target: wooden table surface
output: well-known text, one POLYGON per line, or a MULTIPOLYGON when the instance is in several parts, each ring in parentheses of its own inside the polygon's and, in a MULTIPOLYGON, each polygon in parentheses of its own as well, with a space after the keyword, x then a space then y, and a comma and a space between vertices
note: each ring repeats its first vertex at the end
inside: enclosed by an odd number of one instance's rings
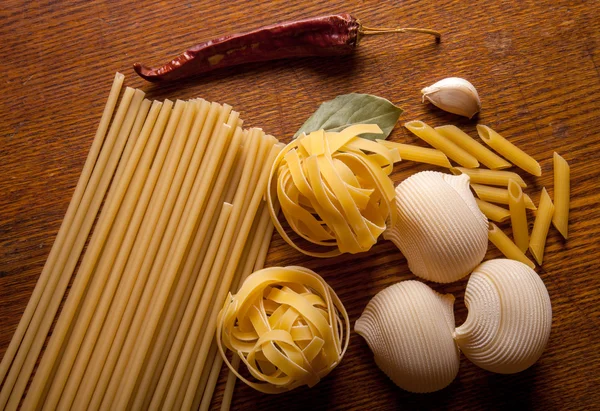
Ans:
MULTIPOLYGON (((553 304, 553 325, 548 347, 536 365, 516 375, 498 375, 481 370, 462 357, 458 376, 448 388, 433 394, 413 395, 394 386, 376 366, 366 342, 354 332, 343 363, 315 387, 275 396, 261 394, 240 383, 236 388, 232 409, 509 409, 599 409, 600 403, 600 275, 599 265, 600 201, 600 2, 538 1, 497 2, 361 1, 297 2, 278 0, 245 2, 5 1, 0 12, 0 239, 0 357, 4 354, 49 252, 85 161, 115 71, 126 74, 125 85, 143 88, 151 99, 201 98, 232 104, 249 126, 258 126, 286 142, 321 102, 349 92, 371 93, 387 98, 405 110, 390 140, 421 144, 402 127, 402 122, 419 118, 432 125, 457 124, 473 135, 477 122, 492 126, 532 155, 542 164, 543 176, 529 179, 527 191, 537 204, 543 186, 553 195, 552 152, 558 151, 571 164, 572 188, 570 238, 566 241, 551 227, 543 267, 537 270, 548 289, 553 304), (153 65, 166 61, 196 42, 274 22, 347 11, 371 26, 411 26, 437 29, 443 33, 441 45, 424 35, 394 35, 365 38, 354 56, 335 58, 310 58, 254 64, 224 70, 172 85, 154 86, 137 77, 130 66, 137 61, 153 65), (420 89, 446 76, 466 77, 477 87, 484 105, 478 118, 468 120, 444 113, 420 101, 420 89)), ((275 234, 269 252, 268 265, 300 264, 319 272, 338 293, 354 324, 371 297, 384 288, 401 280, 413 279, 405 260, 392 243, 381 240, 369 253, 322 260, 310 259, 294 251, 275 234)), ((453 293, 457 298, 455 308, 457 325, 468 315, 462 301, 466 279, 449 285, 430 284, 436 291, 453 293)), ((406 162, 397 165, 392 178, 397 183, 416 171, 432 168, 406 162)), ((218 406, 223 386, 221 379, 214 404, 218 406)), ((501 256, 491 244, 487 258, 501 256)))

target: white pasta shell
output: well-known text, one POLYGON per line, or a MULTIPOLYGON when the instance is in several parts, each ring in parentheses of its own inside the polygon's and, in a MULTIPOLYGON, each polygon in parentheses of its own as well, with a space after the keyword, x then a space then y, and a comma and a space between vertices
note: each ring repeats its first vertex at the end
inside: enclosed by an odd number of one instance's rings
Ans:
POLYGON ((379 292, 369 303, 355 325, 355 331, 365 339, 373 352, 376 363, 396 385, 410 392, 424 393, 440 390, 452 382, 459 370, 459 351, 452 337, 454 326, 453 306, 454 298, 451 294, 441 295, 419 281, 405 281, 393 285, 379 292))
POLYGON ((533 365, 540 357, 549 339, 552 317, 552 311, 550 299, 544 283, 534 270, 520 262, 507 259, 497 259, 484 262, 474 270, 468 282, 465 294, 465 304, 469 310, 467 321, 455 330, 455 339, 461 350, 471 361, 480 367, 489 371, 506 374, 519 372, 533 365))
POLYGON ((488 239, 488 220, 479 209, 469 188, 469 177, 464 174, 457 176, 431 171, 424 171, 411 176, 396 187, 396 196, 397 218, 395 225, 384 233, 384 238, 392 241, 406 257, 409 268, 414 274, 427 280, 442 283, 453 282, 465 276, 483 260, 487 249, 488 239))

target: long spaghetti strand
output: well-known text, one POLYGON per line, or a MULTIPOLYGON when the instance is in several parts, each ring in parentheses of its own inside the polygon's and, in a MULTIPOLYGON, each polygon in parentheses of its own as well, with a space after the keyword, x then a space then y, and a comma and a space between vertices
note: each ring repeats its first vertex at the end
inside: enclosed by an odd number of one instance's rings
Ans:
POLYGON ((268 156, 268 160, 264 162, 262 171, 255 189, 253 193, 251 203, 241 227, 238 240, 231 251, 231 257, 224 272, 221 284, 217 292, 216 304, 212 309, 208 318, 207 332, 203 335, 201 349, 191 377, 188 383, 188 387, 183 405, 185 409, 191 407, 199 377, 205 362, 206 356, 212 340, 215 334, 218 311, 217 307, 224 302, 231 285, 232 278, 235 273, 237 261, 241 252, 241 248, 246 239, 259 204, 263 197, 266 188, 270 167, 277 154, 283 147, 273 142, 272 149, 268 156))
POLYGON ((127 87, 119 101, 124 76, 116 74, 93 142, 68 209, 38 281, 0 367, 0 409, 14 410, 20 405, 25 409, 100 409, 165 410, 197 408, 208 409, 222 364, 214 339, 216 314, 228 290, 234 290, 250 272, 263 266, 273 230, 268 209, 263 201, 271 163, 282 145, 259 129, 242 129, 243 122, 230 105, 197 100, 170 102, 147 101, 142 91, 127 87), (43 347, 55 318, 56 322, 44 351, 43 347), (33 374, 38 357, 41 361, 33 374))
MULTIPOLYGON (((255 165, 256 153, 259 149, 258 138, 258 133, 253 133, 250 137, 250 143, 248 146, 249 154, 246 156, 247 160, 243 167, 242 180, 232 204, 234 208, 228 222, 223 242, 218 250, 216 266, 212 261, 205 260, 201 272, 197 281, 198 287, 193 293, 197 296, 191 299, 186 310, 182 324, 178 331, 174 345, 169 354, 169 358, 165 367, 162 372, 161 379, 155 393, 150 409, 158 409, 161 400, 167 388, 167 383, 172 384, 168 391, 178 388, 177 380, 171 377, 171 374, 175 368, 188 331, 196 312, 196 305, 200 299, 201 293, 200 287, 211 290, 211 284, 217 281, 217 273, 222 265, 219 261, 223 260, 223 255, 228 252, 229 244, 233 237, 238 220, 242 212, 241 202, 251 183, 252 170, 255 165)), ((169 408, 166 404, 164 408, 169 408)))
POLYGON ((9 409, 16 408, 20 396, 19 389, 12 391, 17 384, 24 389, 39 352, 42 347, 47 332, 37 332, 46 325, 49 327, 54 316, 48 307, 54 305, 58 306, 64 293, 54 292, 68 282, 88 235, 117 164, 127 137, 121 130, 123 121, 133 117, 129 109, 130 104, 135 93, 133 89, 127 88, 124 95, 89 182, 66 239, 40 301, 9 372, 0 395, 0 408, 4 408, 10 397, 12 401, 9 409))
POLYGON ((80 203, 86 189, 104 141, 112 115, 114 111, 124 79, 122 73, 116 73, 99 125, 74 192, 48 257, 30 299, 0 364, 0 385, 4 379, 12 362, 41 298, 59 253, 63 247, 68 233, 72 225, 80 203))

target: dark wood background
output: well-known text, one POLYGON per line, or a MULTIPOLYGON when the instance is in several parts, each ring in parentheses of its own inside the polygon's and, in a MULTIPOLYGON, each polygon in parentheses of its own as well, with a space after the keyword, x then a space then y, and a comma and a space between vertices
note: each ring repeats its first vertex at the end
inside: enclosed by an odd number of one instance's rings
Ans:
MULTIPOLYGON (((443 391, 426 395, 410 394, 394 386, 376 366, 365 341, 354 332, 343 363, 313 389, 300 389, 284 395, 267 396, 238 383, 232 409, 517 409, 599 409, 600 403, 600 282, 598 238, 600 234, 599 186, 600 150, 600 1, 535 1, 484 2, 430 1, 330 1, 326 2, 260 1, 247 2, 7 1, 0 9, 0 357, 4 354, 51 247, 83 165, 115 71, 126 73, 126 85, 143 88, 151 99, 200 98, 232 104, 249 126, 259 126, 286 142, 321 102, 349 92, 371 93, 389 99, 406 110, 390 139, 419 144, 400 124, 418 118, 434 125, 457 124, 473 135, 477 121, 495 128, 535 157, 544 169, 541 179, 529 178, 527 191, 536 203, 544 185, 552 196, 552 152, 557 151, 570 163, 572 176, 571 238, 564 242, 556 230, 551 228, 543 267, 538 270, 550 293, 554 315, 552 332, 547 350, 536 365, 517 375, 496 375, 477 368, 463 357, 457 379, 443 391), (137 77, 130 66, 137 61, 156 66, 197 42, 270 23, 344 11, 350 12, 370 26, 407 26, 433 28, 443 32, 443 42, 437 45, 428 36, 398 35, 366 37, 353 57, 303 59, 254 64, 223 70, 170 86, 153 86, 137 77), (478 89, 484 106, 479 117, 471 121, 446 114, 420 101, 420 89, 448 75, 468 78, 478 89)), ((368 253, 325 260, 310 259, 295 252, 275 234, 268 258, 268 265, 301 264, 321 273, 338 293, 354 323, 372 296, 397 281, 414 278, 407 268, 406 261, 390 242, 381 241, 368 253)), ((466 280, 446 286, 430 284, 436 290, 456 294, 456 324, 464 322, 467 312, 461 300, 466 280)), ((429 168, 408 163, 398 165, 392 177, 397 183, 413 172, 429 168)), ((490 245, 489 258, 501 255, 490 245)), ((222 380, 214 403, 220 400, 222 380)))

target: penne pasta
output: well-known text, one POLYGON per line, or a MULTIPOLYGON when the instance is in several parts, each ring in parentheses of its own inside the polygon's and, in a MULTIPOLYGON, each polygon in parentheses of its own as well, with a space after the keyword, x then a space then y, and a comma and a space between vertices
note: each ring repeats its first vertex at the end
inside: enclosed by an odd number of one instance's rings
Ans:
POLYGON ((553 157, 554 179, 554 214, 552 220, 553 224, 564 238, 568 239, 568 223, 570 200, 570 168, 566 160, 557 153, 555 151, 553 157))
POLYGON ((509 210, 476 198, 475 200, 479 208, 486 216, 489 219, 496 222, 504 222, 510 218, 510 214, 509 210))
POLYGON ((472 155, 481 163, 491 169, 503 169, 511 167, 512 164, 496 154, 483 145, 478 142, 456 126, 452 125, 443 125, 445 126, 435 127, 435 130, 444 137, 448 139, 464 150, 472 155))
POLYGON ((464 167, 471 168, 475 168, 479 166, 479 163, 476 158, 461 148, 451 141, 441 135, 431 127, 422 121, 411 121, 404 124, 406 128, 433 147, 441 151, 451 159, 464 167))
POLYGON ((538 162, 530 156, 507 140, 489 127, 484 125, 477 125, 477 130, 479 135, 484 142, 493 149, 517 166, 535 176, 541 176, 541 168, 538 162))
POLYGON ((509 180, 508 190, 509 196, 509 206, 513 236, 514 241, 518 248, 523 252, 527 250, 529 243, 529 236, 528 227, 525 204, 522 190, 520 186, 512 180, 509 180))
MULTIPOLYGON (((489 202, 502 204, 509 205, 509 196, 508 189, 497 187, 489 186, 481 184, 471 184, 471 188, 475 191, 476 195, 482 200, 489 202)), ((533 210, 535 211, 537 208, 531 199, 526 193, 522 193, 526 209, 533 210)))
POLYGON ((554 213, 554 206, 545 188, 543 188, 533 228, 531 234, 529 246, 529 250, 539 265, 542 265, 543 257, 549 226, 554 213))
POLYGON ((510 259, 522 262, 534 270, 535 265, 517 246, 508 236, 493 223, 489 223, 488 236, 489 239, 503 255, 510 259))
POLYGON ((446 155, 439 150, 430 148, 422 147, 406 144, 384 140, 375 140, 380 144, 389 149, 397 149, 401 159, 417 162, 435 165, 446 168, 452 167, 446 155))
POLYGON ((460 167, 453 167, 449 169, 454 175, 467 174, 470 178, 470 183, 487 184, 485 185, 502 186, 507 187, 510 179, 514 180, 520 187, 527 187, 527 185, 521 177, 516 173, 508 171, 481 169, 471 169, 460 167))

